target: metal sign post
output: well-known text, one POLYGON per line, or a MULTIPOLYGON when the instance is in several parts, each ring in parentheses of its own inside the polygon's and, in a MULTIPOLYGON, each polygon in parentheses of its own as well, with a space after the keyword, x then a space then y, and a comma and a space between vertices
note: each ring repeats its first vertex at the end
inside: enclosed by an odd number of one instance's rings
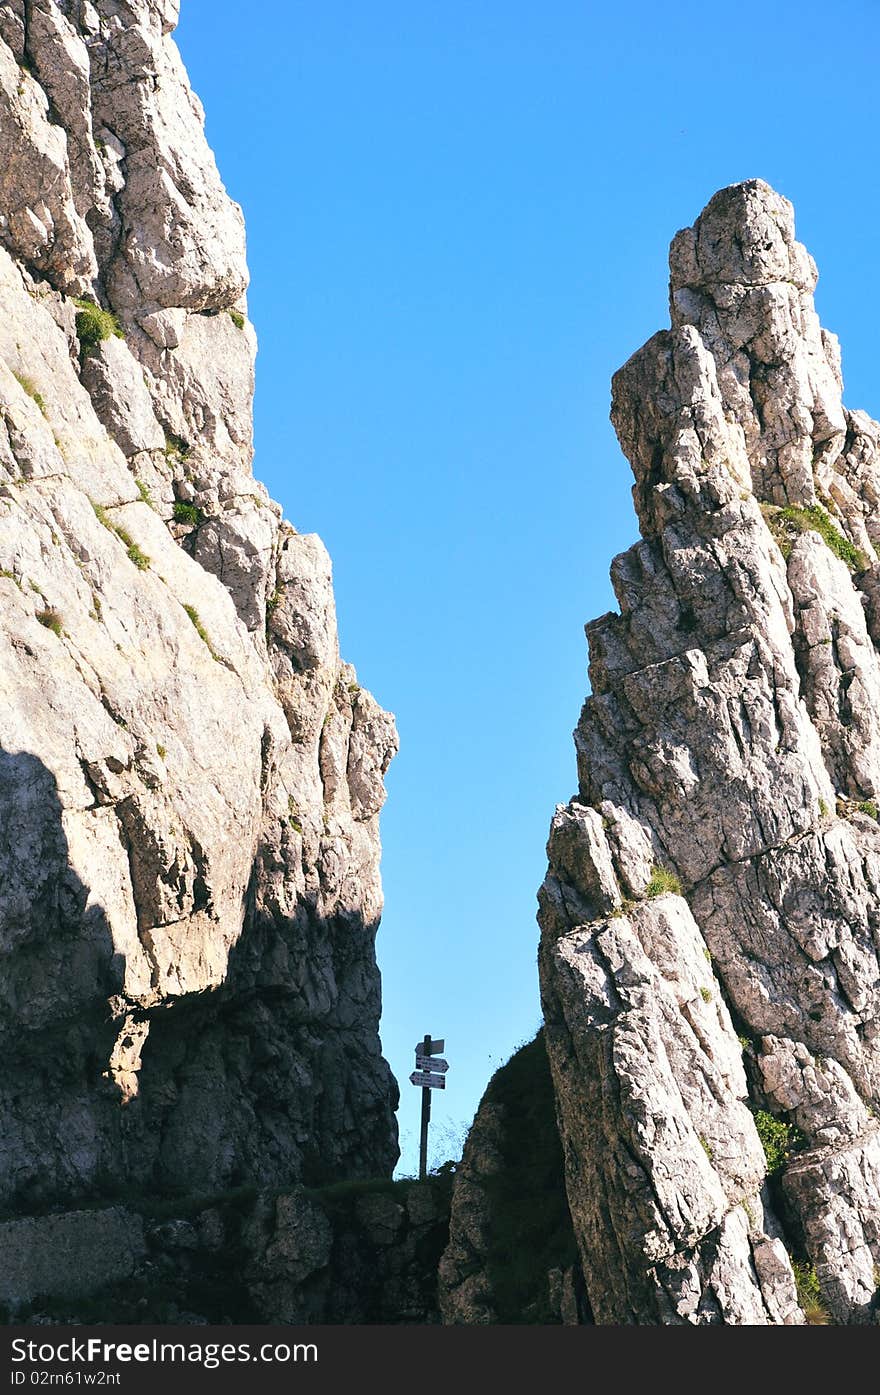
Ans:
MULTIPOLYGON (((423 1085, 422 1090, 421 1113, 420 1148, 419 1179, 424 1182, 427 1172, 427 1156, 428 1136, 431 1108, 431 1092, 429 1086, 423 1085)), ((424 1038, 422 1055, 430 1056, 431 1039, 429 1035, 424 1038)))
POLYGON ((411 1073, 410 1080, 413 1085, 422 1088, 419 1179, 423 1182, 427 1175, 427 1148, 431 1106, 431 1089, 445 1089, 445 1073, 448 1069, 448 1062, 434 1054, 444 1051, 445 1043, 444 1039, 432 1039, 428 1033, 423 1040, 415 1046, 416 1070, 411 1073))

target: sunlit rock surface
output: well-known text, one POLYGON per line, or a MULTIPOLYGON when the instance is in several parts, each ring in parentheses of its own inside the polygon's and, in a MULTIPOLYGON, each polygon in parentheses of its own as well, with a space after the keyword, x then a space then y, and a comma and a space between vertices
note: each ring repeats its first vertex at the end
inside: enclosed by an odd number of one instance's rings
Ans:
POLYGON ((655 335, 614 377, 612 419, 635 476, 634 499, 643 539, 612 562, 611 575, 620 610, 588 624, 591 688, 577 728, 578 794, 552 821, 549 871, 540 896, 542 994, 571 1206, 590 1302, 599 1323, 789 1323, 801 1321, 789 1256, 818 1281, 824 1311, 836 1322, 872 1321, 880 1260, 880 963, 880 827, 880 664, 876 646, 880 476, 880 426, 842 406, 838 343, 820 326, 813 307, 816 266, 795 237, 792 205, 756 179, 721 191, 671 247, 671 328, 655 335), (754 1118, 757 1109, 789 1128, 789 1159, 771 1188, 754 1118))
POLYGON ((388 1174, 396 1158, 395 1086, 379 1045, 380 984, 373 946, 381 909, 378 820, 396 729, 339 656, 329 560, 318 538, 297 534, 251 474, 254 333, 247 318, 243 218, 222 185, 171 33, 178 14, 174 0, 14 0, 0 8, 0 802, 0 1207, 25 1208, 144 1190, 194 1190, 388 1174))

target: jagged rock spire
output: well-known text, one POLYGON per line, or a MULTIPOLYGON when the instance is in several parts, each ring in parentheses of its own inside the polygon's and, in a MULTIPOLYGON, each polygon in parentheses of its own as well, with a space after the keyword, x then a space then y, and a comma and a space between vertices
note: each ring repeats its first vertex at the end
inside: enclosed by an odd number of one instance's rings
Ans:
POLYGON ((880 838, 872 802, 880 784, 880 675, 875 618, 879 427, 862 414, 843 410, 836 340, 820 328, 812 303, 816 267, 795 238, 791 205, 759 180, 717 193, 695 224, 675 237, 670 254, 671 329, 655 335, 614 377, 612 419, 636 478, 634 497, 644 539, 611 564, 619 611, 589 624, 591 691, 576 731, 580 793, 554 817, 549 844, 550 869, 540 896, 542 996, 567 1164, 569 1196, 593 1310, 599 1322, 787 1323, 800 1320, 787 1249, 815 1268, 827 1308, 838 1321, 863 1320, 872 1310, 880 1251, 880 1144, 873 1110, 880 1105, 880 914, 880 838), (765 1162, 752 1116, 756 1108, 801 1131, 805 1146, 789 1159, 776 1192, 764 1185, 765 1162))

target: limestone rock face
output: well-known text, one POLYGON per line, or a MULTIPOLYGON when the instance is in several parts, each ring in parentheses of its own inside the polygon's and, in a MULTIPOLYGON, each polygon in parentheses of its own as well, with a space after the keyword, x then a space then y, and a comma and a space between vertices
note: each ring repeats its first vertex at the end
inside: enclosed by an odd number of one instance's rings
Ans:
POLYGON ((330 562, 318 538, 297 534, 251 473, 254 334, 246 316, 243 216, 224 191, 172 35, 175 0, 17 0, 0 11, 0 638, 0 1207, 29 1207, 113 1191, 286 1184, 389 1172, 396 1158, 395 1087, 377 1039, 381 992, 373 945, 381 909, 378 822, 385 770, 396 749, 394 722, 359 685, 338 651, 330 562))
POLYGON ((590 1300, 598 1323, 776 1323, 801 1322, 788 1252, 817 1275, 823 1303, 834 1322, 872 1321, 880 1256, 880 830, 876 819, 880 766, 880 668, 877 615, 880 426, 842 406, 839 351, 813 310, 814 263, 794 237, 792 206, 760 180, 722 190, 670 249, 672 327, 654 336, 614 377, 612 420, 636 478, 633 494, 643 539, 611 564, 619 611, 588 624, 591 690, 576 730, 579 794, 553 819, 540 904, 542 993, 571 1204, 590 1300), (771 1188, 754 1120, 756 1109, 791 1128, 787 1163, 771 1188))

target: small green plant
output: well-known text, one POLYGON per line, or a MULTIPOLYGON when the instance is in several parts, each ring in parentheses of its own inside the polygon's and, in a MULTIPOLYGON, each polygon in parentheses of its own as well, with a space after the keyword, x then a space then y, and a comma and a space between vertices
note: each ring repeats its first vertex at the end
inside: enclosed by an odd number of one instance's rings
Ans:
POLYGON ((189 455, 191 447, 184 439, 172 432, 165 430, 165 456, 171 460, 184 461, 189 455))
POLYGON ((709 1003, 712 1001, 713 997, 711 990, 705 986, 700 986, 700 993, 702 998, 705 1003, 709 1003))
POLYGON ((700 1143, 710 1161, 713 1161, 713 1155, 711 1147, 704 1135, 700 1134, 698 1137, 700 1143))
POLYGON ((792 550, 792 540, 790 534, 790 530, 781 519, 781 509, 777 506, 762 501, 759 506, 765 522, 779 549, 783 558, 787 563, 792 550))
POLYGON ((141 550, 124 527, 112 521, 105 507, 90 500, 95 515, 99 522, 119 539, 126 548, 128 557, 138 569, 145 570, 150 566, 151 558, 141 550))
POLYGON ((792 1152, 797 1150, 804 1142, 803 1136, 797 1127, 776 1118, 768 1112, 760 1109, 753 1112, 756 1129, 763 1148, 767 1165, 767 1177, 772 1178, 780 1173, 787 1162, 792 1152))
POLYGON ((0 578, 9 579, 17 586, 19 590, 23 589, 19 579, 12 570, 5 568, 0 568, 0 578))
POLYGON ((63 632, 62 623, 62 618, 59 612, 53 608, 46 608, 36 611, 36 618, 40 624, 53 632, 56 636, 61 637, 63 632))
POLYGON ((793 1261, 792 1266, 799 1304, 809 1325, 828 1325, 831 1321, 829 1312, 822 1300, 817 1273, 814 1266, 793 1261))
POLYGON ((149 568, 151 561, 150 557, 142 551, 138 545, 132 542, 127 548, 127 555, 134 565, 140 570, 145 570, 149 568))
POLYGON ((272 617, 279 603, 281 595, 280 589, 276 588, 271 596, 267 597, 265 615, 265 635, 267 643, 271 640, 271 625, 272 617))
POLYGON ((235 309, 229 309, 228 312, 229 317, 238 330, 243 330, 245 325, 245 317, 241 312, 235 309))
POLYGON ((302 835, 303 829, 297 806, 291 796, 288 801, 288 823, 298 834, 302 835))
POLYGON ((708 947, 703 947, 703 955, 707 962, 711 964, 713 961, 713 957, 712 953, 708 947))
POLYGON ((348 684, 348 691, 350 695, 354 696, 361 692, 361 688, 359 684, 354 682, 348 684))
POLYGON ((167 754, 167 750, 165 746, 160 743, 156 743, 156 749, 158 754, 161 759, 164 760, 167 754))
POLYGON ((218 656, 214 650, 204 626, 195 607, 188 605, 184 605, 183 608, 188 616, 197 633, 210 652, 212 657, 217 660, 218 656))
POLYGON ((136 478, 135 483, 142 501, 150 507, 155 509, 155 505, 150 493, 148 486, 140 479, 136 478))
POLYGON ((104 310, 93 302, 86 299, 76 298, 75 303, 78 308, 75 321, 77 335, 82 351, 96 347, 99 343, 112 337, 124 338, 124 334, 115 315, 111 312, 104 310))
POLYGON ((857 807, 859 811, 867 815, 875 820, 878 820, 878 805, 872 800, 868 800, 858 803, 857 807))
POLYGON ((829 814, 829 809, 828 805, 824 798, 819 798, 818 805, 820 816, 825 817, 829 814))
POLYGON ((23 390, 34 402, 45 418, 47 414, 45 400, 32 381, 29 377, 14 372, 13 375, 23 390))
POLYGON ((196 505, 184 501, 176 500, 173 507, 173 517, 175 522, 191 525, 197 527, 203 522, 204 514, 196 505))
POLYGON ((835 555, 845 562, 851 571, 861 571, 867 563, 860 549, 842 534, 826 510, 819 504, 801 506, 791 505, 781 508, 763 504, 762 512, 785 558, 790 555, 793 534, 809 531, 816 532, 835 555))
POLYGON ((738 1040, 743 1052, 747 1051, 752 1045, 751 1041, 745 1034, 738 1034, 738 1040))
POLYGON ((681 894, 681 882, 674 872, 656 863, 652 869, 651 877, 645 891, 646 898, 652 899, 664 893, 681 894))

